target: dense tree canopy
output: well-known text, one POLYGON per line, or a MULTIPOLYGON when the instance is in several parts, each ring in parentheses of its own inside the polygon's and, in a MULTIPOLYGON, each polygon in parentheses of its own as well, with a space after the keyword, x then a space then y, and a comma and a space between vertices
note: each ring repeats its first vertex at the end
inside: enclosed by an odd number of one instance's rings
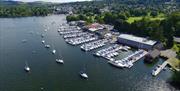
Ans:
POLYGON ((11 6, 7 7, 3 6, 0 6, 0 17, 14 17, 29 16, 45 16, 53 12, 46 7, 44 6, 34 6, 22 5, 18 5, 16 6, 11 6))

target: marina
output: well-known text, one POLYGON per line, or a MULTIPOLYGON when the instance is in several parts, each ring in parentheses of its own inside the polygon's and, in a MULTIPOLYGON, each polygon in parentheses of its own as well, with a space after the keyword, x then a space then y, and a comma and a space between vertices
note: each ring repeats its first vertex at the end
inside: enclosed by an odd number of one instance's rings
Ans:
POLYGON ((94 55, 101 57, 102 57, 109 60, 113 61, 116 59, 111 58, 119 55, 118 51, 124 47, 122 46, 117 44, 113 44, 115 45, 110 46, 107 48, 102 49, 96 52, 94 55))
POLYGON ((148 52, 147 52, 143 50, 138 50, 140 51, 136 51, 136 52, 132 54, 127 57, 124 58, 120 60, 112 61, 108 61, 108 63, 112 64, 112 65, 117 67, 124 68, 122 67, 131 68, 133 65, 133 63, 139 60, 145 56, 145 54, 146 56, 148 52))
POLYGON ((59 34, 63 35, 71 33, 81 33, 81 31, 79 30, 71 30, 67 31, 60 31, 59 34))
POLYGON ((79 33, 72 33, 64 35, 63 38, 71 38, 83 36, 88 35, 88 33, 86 32, 81 32, 79 33))
MULTIPOLYGON (((113 87, 117 91, 143 91, 144 89, 151 90, 155 91, 160 89, 164 91, 168 89, 168 91, 175 91, 173 87, 169 85, 166 81, 171 75, 171 71, 168 69, 160 74, 159 73, 158 79, 154 79, 151 74, 152 68, 148 66, 143 64, 143 59, 139 59, 132 69, 128 70, 124 69, 117 69, 107 64, 107 60, 103 58, 97 58, 92 55, 95 51, 84 52, 80 50, 79 46, 74 47, 69 45, 65 40, 70 38, 63 39, 63 35, 59 35, 58 30, 57 30, 62 23, 62 27, 63 31, 68 31, 70 27, 66 27, 64 22, 65 16, 63 15, 51 15, 46 17, 33 17, 10 19, 1 19, 0 22, 3 25, 0 29, 1 34, 0 53, 0 69, 1 73, 0 77, 1 81, 0 86, 0 91, 36 91, 40 90, 55 91, 70 91, 74 90, 83 91, 111 91, 113 87), (87 65, 84 73, 88 76, 88 80, 82 80, 79 72, 81 71, 84 65, 87 65), (25 60, 28 60, 28 66, 30 69, 30 74, 26 74, 25 69, 25 60), (20 41, 23 39, 27 39, 28 40, 25 44, 20 41), (52 55, 52 50, 55 49, 56 51, 55 55, 52 55), (61 65, 60 60, 64 61, 66 65, 61 65), (44 24, 49 29, 45 32, 44 24), (46 46, 49 45, 49 49, 44 48, 46 46), (56 23, 52 25, 52 23, 54 20, 56 23), (41 34, 45 34, 42 39, 41 34), (59 53, 60 51, 62 55, 60 57, 59 53), (42 44, 42 40, 46 41, 42 44), (35 52, 37 53, 32 53, 32 51, 35 52)), ((136 49, 119 52, 118 56, 113 56, 110 58, 117 59, 122 59, 132 54, 136 49)), ((159 58, 157 64, 161 64, 164 60, 159 58)), ((100 47, 97 49, 103 48, 110 45, 106 44, 104 47, 100 47)), ((89 42, 88 43, 99 40, 98 36, 97 39, 89 42)), ((71 37, 74 39, 79 37, 71 37)), ((111 47, 115 44, 110 44, 111 47)), ((86 42, 80 45, 86 44, 86 42)), ((121 46, 120 44, 117 45, 121 46)))
POLYGON ((95 40, 99 39, 98 38, 97 36, 91 35, 86 35, 84 36, 83 36, 75 38, 65 39, 66 42, 72 45, 77 45, 81 44, 95 40))
POLYGON ((91 51, 91 50, 99 48, 105 46, 108 41, 109 40, 103 39, 99 40, 97 40, 92 42, 83 44, 80 48, 85 51, 91 51))

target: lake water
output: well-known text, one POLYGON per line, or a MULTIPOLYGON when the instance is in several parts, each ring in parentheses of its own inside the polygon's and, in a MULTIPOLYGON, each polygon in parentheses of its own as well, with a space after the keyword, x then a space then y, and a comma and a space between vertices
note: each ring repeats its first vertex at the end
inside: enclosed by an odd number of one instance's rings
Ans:
MULTIPOLYGON (((169 70, 163 71, 156 77, 151 77, 151 72, 158 63, 162 63, 161 59, 154 65, 150 66, 146 64, 144 64, 143 60, 139 60, 131 69, 120 69, 113 67, 107 63, 107 60, 100 58, 95 57, 91 54, 96 51, 88 52, 84 52, 77 46, 72 46, 66 43, 62 37, 58 34, 57 29, 59 25, 65 22, 65 15, 52 15, 45 17, 37 17, 15 18, 0 18, 0 91, 41 91, 41 87, 45 89, 42 91, 171 91, 178 90, 173 87, 167 82, 170 78, 173 73, 169 70), (40 34, 45 33, 45 41, 58 51, 56 55, 52 55, 51 50, 53 49, 46 49, 41 42, 42 39, 40 34), (86 70, 90 79, 84 80, 80 78, 78 73, 84 66, 86 64, 86 70), (59 57, 59 53, 62 55, 65 63, 64 65, 56 64, 55 59, 59 57), (31 73, 26 73, 24 70, 25 62, 27 61, 31 69, 31 73), (49 26, 49 30, 46 33, 44 31, 44 25, 49 26), (28 40, 24 43, 22 43, 22 40, 28 40), (51 24, 54 20, 55 24, 51 24)), ((121 53, 119 58, 125 57, 129 53, 121 53)))

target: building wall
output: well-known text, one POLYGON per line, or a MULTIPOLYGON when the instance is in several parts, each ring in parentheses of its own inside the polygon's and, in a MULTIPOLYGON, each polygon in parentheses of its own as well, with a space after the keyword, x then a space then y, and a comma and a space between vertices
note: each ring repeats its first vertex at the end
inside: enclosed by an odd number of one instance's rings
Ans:
POLYGON ((121 38, 119 38, 118 41, 120 43, 128 45, 134 47, 144 49, 148 49, 148 50, 152 49, 153 46, 145 44, 144 44, 137 42, 125 39, 121 38))

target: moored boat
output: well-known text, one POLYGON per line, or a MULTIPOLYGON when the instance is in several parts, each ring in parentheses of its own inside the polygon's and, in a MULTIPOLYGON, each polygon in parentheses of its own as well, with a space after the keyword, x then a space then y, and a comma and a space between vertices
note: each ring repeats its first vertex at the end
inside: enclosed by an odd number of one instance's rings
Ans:
POLYGON ((25 68, 24 66, 24 70, 27 72, 30 72, 30 68, 26 62, 25 68))
POLYGON ((56 59, 56 62, 59 63, 64 64, 64 61, 61 59, 56 59))
POLYGON ((84 72, 82 71, 79 73, 82 78, 87 79, 88 79, 88 75, 84 72))
POLYGON ((56 50, 54 48, 52 51, 52 54, 55 54, 56 52, 56 50))

